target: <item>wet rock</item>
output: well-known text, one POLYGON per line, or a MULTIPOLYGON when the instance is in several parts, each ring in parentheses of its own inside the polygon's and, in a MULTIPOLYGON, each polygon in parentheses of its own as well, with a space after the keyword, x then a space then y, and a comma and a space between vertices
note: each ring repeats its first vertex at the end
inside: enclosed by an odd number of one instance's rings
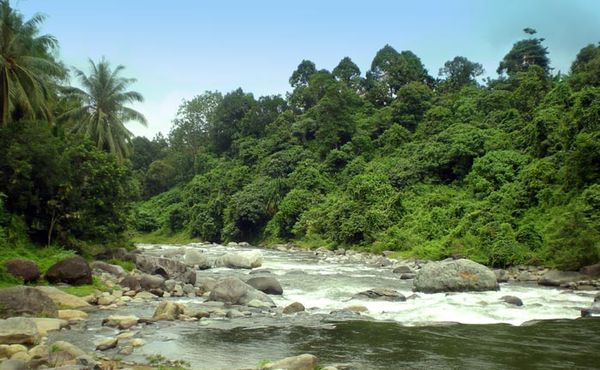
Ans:
POLYGON ((400 279, 403 280, 410 280, 415 278, 416 276, 416 274, 414 273, 403 273, 400 275, 400 279))
POLYGON ((40 341, 41 337, 37 326, 34 320, 30 318, 15 317, 2 320, 0 320, 0 344, 26 344, 35 345, 40 341))
POLYGON ((150 300, 157 299, 158 297, 158 296, 150 292, 147 292, 143 291, 141 292, 140 292, 135 295, 135 299, 146 300, 150 300))
POLYGON ((20 286, 10 288, 0 289, 0 318, 5 318, 15 316, 34 316, 57 317, 57 305, 45 294, 35 288, 20 286))
POLYGON ((102 296, 98 297, 97 302, 98 305, 105 306, 113 304, 116 300, 117 299, 113 296, 108 294, 104 295, 100 295, 102 296))
POLYGON ((248 251, 246 252, 228 253, 220 257, 215 260, 215 267, 226 267, 236 269, 248 269, 257 268, 261 266, 263 261, 262 253, 258 251, 248 251))
POLYGON ((399 274, 408 273, 413 273, 413 271, 409 266, 405 265, 400 265, 396 267, 395 267, 392 272, 395 273, 399 274))
POLYGON ((35 289, 37 289, 48 296, 56 305, 58 308, 65 309, 75 309, 79 308, 90 307, 90 304, 83 299, 79 297, 66 293, 54 287, 44 286, 39 286, 35 289))
POLYGON ((398 292, 394 290, 385 288, 375 288, 366 291, 360 292, 356 294, 351 298, 356 299, 365 299, 387 301, 404 301, 406 300, 405 296, 398 292))
POLYGON ((507 282, 509 278, 509 275, 507 271, 503 269, 496 269, 495 268, 494 273, 498 282, 500 283, 507 282))
POLYGON ((249 307, 262 309, 260 308, 268 308, 272 307, 272 305, 266 302, 256 299, 252 299, 251 301, 247 303, 248 308, 249 307))
POLYGON ((392 262, 388 259, 382 256, 378 256, 371 259, 370 258, 369 264, 374 266, 381 267, 386 267, 392 265, 392 262))
POLYGON ((538 276, 533 274, 530 272, 526 271, 522 271, 521 273, 520 271, 516 277, 517 282, 518 281, 525 282, 536 282, 540 279, 539 278, 538 276))
POLYGON ((421 297, 417 294, 411 294, 410 296, 406 297, 406 300, 413 300, 421 297))
POLYGON ((281 360, 274 362, 269 363, 262 367, 262 369, 267 370, 276 370, 274 369, 283 370, 313 370, 318 367, 319 361, 317 357, 313 355, 309 354, 302 354, 302 355, 285 358, 281 360))
POLYGON ((572 271, 566 271, 550 270, 542 276, 538 283, 539 285, 550 286, 558 286, 586 279, 586 276, 578 272, 572 271))
POLYGON ((368 308, 362 305, 350 305, 352 306, 345 307, 343 310, 351 312, 361 313, 366 312, 368 312, 368 308))
POLYGON ((55 264, 49 268, 45 275, 45 279, 52 284, 63 283, 74 285, 92 284, 92 271, 86 260, 79 256, 75 256, 61 261, 55 264))
POLYGON ((130 343, 134 348, 140 347, 144 345, 145 345, 145 341, 143 339, 137 338, 135 338, 131 340, 130 343))
POLYGON ((132 354, 134 350, 133 346, 129 345, 126 345, 121 348, 118 353, 121 355, 126 356, 128 356, 132 354))
POLYGON ((13 359, 3 361, 0 365, 0 370, 26 370, 27 368, 26 362, 21 360, 13 359))
POLYGON ((103 271, 112 275, 119 278, 123 277, 127 275, 127 273, 121 266, 117 265, 109 264, 105 262, 101 261, 93 261, 90 265, 93 271, 94 270, 98 270, 103 271))
POLYGON ((226 317, 231 319, 233 318, 237 318, 244 317, 244 314, 238 310, 234 309, 231 309, 233 310, 229 310, 226 314, 226 317))
POLYGON ((132 315, 112 315, 105 318, 102 322, 102 326, 117 327, 123 330, 128 329, 134 326, 141 320, 137 317, 132 315))
POLYGON ((246 285, 247 284, 267 294, 278 295, 283 295, 283 290, 278 280, 273 277, 269 276, 261 276, 259 277, 255 277, 250 279, 246 281, 246 285))
POLYGON ((183 275, 187 270, 186 264, 172 259, 141 254, 136 256, 136 265, 139 270, 148 274, 155 275, 160 275, 165 279, 177 279, 183 275))
POLYGON ((20 352, 27 352, 27 347, 21 344, 12 344, 10 345, 3 345, 6 346, 6 347, 4 351, 6 357, 10 358, 16 354, 20 352))
POLYGON ((217 282, 217 280, 211 277, 197 276, 196 282, 195 286, 199 288, 202 292, 206 292, 211 291, 215 286, 217 282))
POLYGON ((40 272, 39 268, 36 263, 30 260, 24 259, 12 259, 14 260, 9 260, 4 263, 7 272, 13 276, 17 278, 22 279, 25 283, 29 283, 36 282, 40 277, 40 272))
POLYGON ((580 272, 585 275, 592 277, 600 277, 600 262, 593 265, 586 266, 580 269, 580 272))
POLYGON ((184 314, 185 310, 185 306, 181 304, 170 301, 162 301, 157 307, 154 313, 152 318, 155 320, 173 321, 178 319, 180 315, 184 314))
POLYGON ((268 269, 255 269, 249 272, 250 275, 269 274, 272 274, 272 271, 268 269))
POLYGON ((506 303, 517 306, 523 306, 523 303, 521 299, 515 296, 512 296, 508 295, 500 298, 500 300, 506 303))
POLYGON ((37 327, 38 331, 41 336, 47 336, 49 331, 57 331, 63 328, 68 327, 68 321, 55 318, 31 318, 37 327))
POLYGON ((142 289, 140 284, 139 277, 137 276, 131 275, 127 275, 118 283, 121 287, 129 289, 131 291, 139 291, 142 289))
POLYGON ((143 274, 139 276, 140 285, 143 290, 151 291, 152 290, 159 289, 164 290, 165 280, 161 275, 155 275, 143 274))
POLYGON ((276 306, 271 299, 264 293, 246 284, 239 279, 234 277, 227 277, 218 281, 208 297, 208 301, 218 301, 233 305, 246 305, 253 300, 257 300, 268 304, 272 307, 276 306))
POLYGON ((110 338, 103 340, 96 344, 96 350, 99 351, 105 351, 116 347, 118 343, 118 339, 116 338, 110 338))
POLYGON ((305 306, 299 302, 294 302, 290 304, 283 309, 283 314, 292 314, 305 311, 305 306))
POLYGON ((196 267, 201 270, 209 269, 211 266, 210 262, 208 258, 205 254, 200 251, 194 249, 188 248, 185 253, 184 258, 184 263, 188 266, 196 267))
POLYGON ((42 358, 48 358, 49 354, 49 350, 48 346, 44 345, 38 345, 34 347, 33 347, 28 351, 28 355, 33 359, 42 358))
POLYGON ((475 291, 498 290, 499 288, 495 274, 487 267, 473 261, 465 259, 454 260, 428 263, 420 269, 414 281, 414 287, 415 291, 428 293, 466 291, 475 291))

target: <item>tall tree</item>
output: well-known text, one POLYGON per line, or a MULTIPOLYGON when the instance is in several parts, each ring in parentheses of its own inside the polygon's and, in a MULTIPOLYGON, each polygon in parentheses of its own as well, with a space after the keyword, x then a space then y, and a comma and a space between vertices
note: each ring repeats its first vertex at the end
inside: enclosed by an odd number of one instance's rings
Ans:
POLYGON ((360 70, 358 66, 348 57, 344 57, 339 63, 332 71, 333 76, 338 80, 344 82, 349 85, 357 81, 360 77, 360 70))
POLYGON ((452 90, 457 90, 463 87, 463 86, 476 83, 476 78, 484 73, 484 70, 481 64, 473 62, 462 56, 457 56, 452 60, 445 63, 443 68, 440 69, 439 74, 444 80, 445 85, 452 90))
POLYGON ((52 58, 52 53, 57 49, 58 43, 52 35, 39 35, 39 27, 45 18, 38 14, 28 20, 24 19, 23 15, 11 8, 9 0, 0 0, 0 121, 4 126, 12 119, 40 117, 46 119, 51 119, 51 114, 47 104, 53 79, 65 76, 65 70, 52 58))
POLYGON ((73 132, 89 138, 95 143, 97 147, 113 154, 121 160, 128 157, 131 153, 131 141, 133 134, 126 128, 125 123, 129 121, 136 121, 146 126, 147 122, 145 117, 139 112, 124 105, 128 103, 143 102, 143 97, 139 92, 127 90, 129 86, 137 80, 118 76, 125 66, 119 65, 112 70, 109 62, 103 58, 97 63, 89 59, 91 73, 87 75, 80 70, 74 68, 75 74, 83 88, 70 87, 66 89, 67 95, 74 96, 81 102, 81 106, 75 108, 65 113, 60 117, 74 122, 73 132))
MULTIPOLYGON (((513 76, 517 73, 526 71, 530 65, 538 65, 544 70, 547 75, 550 71, 550 61, 547 55, 548 53, 547 48, 542 45, 544 38, 530 38, 516 42, 500 63, 496 73, 501 74, 506 72, 509 76, 513 76)), ((529 35, 533 35, 537 32, 531 28, 527 28, 523 31, 529 35)))

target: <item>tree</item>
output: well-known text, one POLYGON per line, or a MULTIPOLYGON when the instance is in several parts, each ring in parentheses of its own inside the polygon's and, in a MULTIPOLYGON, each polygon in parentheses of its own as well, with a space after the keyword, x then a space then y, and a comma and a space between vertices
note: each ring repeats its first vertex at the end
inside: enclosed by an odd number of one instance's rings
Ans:
POLYGON ((466 85, 476 84, 476 78, 484 73, 484 70, 481 64, 473 62, 462 56, 457 56, 452 60, 445 63, 443 68, 439 69, 439 75, 443 78, 443 82, 450 90, 458 90, 466 85))
POLYGON ((298 66, 296 70, 292 74, 289 80, 290 85, 294 88, 307 85, 310 78, 317 71, 315 64, 311 61, 307 60, 303 60, 298 66))
POLYGON ((173 125, 169 134, 169 144, 176 150, 191 155, 195 153, 202 144, 206 144, 209 129, 214 119, 214 112, 223 99, 222 94, 216 91, 208 91, 189 100, 184 100, 178 109, 176 117, 173 121, 173 125))
POLYGON ((585 86, 591 86, 600 87, 600 43, 596 46, 591 44, 581 49, 571 67, 571 75, 570 82, 573 87, 578 90, 582 89, 585 86))
POLYGON ((139 112, 124 104, 136 102, 143 102, 143 97, 139 92, 126 90, 136 79, 120 77, 120 72, 125 68, 120 64, 112 70, 108 61, 103 58, 97 63, 89 59, 91 73, 87 75, 79 69, 73 69, 83 88, 69 87, 65 89, 66 94, 79 99, 81 105, 63 114, 61 118, 75 123, 71 131, 91 139, 98 148, 111 153, 121 160, 128 157, 131 153, 131 141, 133 134, 126 128, 125 123, 129 121, 136 121, 146 126, 147 122, 145 117, 139 112))
POLYGON ((52 86, 53 79, 64 77, 66 71, 53 59, 52 54, 58 47, 58 42, 52 35, 39 35, 39 27, 44 20, 44 16, 38 14, 27 20, 18 12, 11 8, 9 0, 0 0, 0 123, 6 126, 11 119, 28 118, 38 118, 51 119, 51 114, 47 104, 52 86))
MULTIPOLYGON (((550 61, 547 55, 548 53, 547 48, 542 45, 544 38, 531 38, 519 41, 513 45, 512 49, 505 56, 498 66, 497 73, 502 74, 506 72, 509 76, 512 76, 518 72, 524 72, 532 65, 540 66, 547 75, 550 71, 550 61)), ((525 28, 525 32, 530 35, 535 34, 535 30, 525 28)))
POLYGON ((360 68, 348 57, 344 57, 339 63, 332 71, 333 76, 339 81, 344 82, 349 85, 356 83, 360 78, 360 68))

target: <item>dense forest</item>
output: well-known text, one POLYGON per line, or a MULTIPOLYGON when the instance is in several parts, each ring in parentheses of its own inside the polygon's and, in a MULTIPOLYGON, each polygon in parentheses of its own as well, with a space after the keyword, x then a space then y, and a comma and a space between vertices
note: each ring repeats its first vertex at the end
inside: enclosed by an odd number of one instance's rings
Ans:
POLYGON ((69 69, 58 59, 56 38, 39 33, 43 16, 26 20, 4 0, 0 2, 0 247, 20 245, 58 245, 89 255, 129 243, 134 235, 143 241, 172 237, 218 242, 245 241, 256 243, 293 242, 307 247, 352 248, 433 259, 459 254, 488 265, 544 264, 570 270, 600 260, 600 44, 586 46, 575 56, 568 75, 554 71, 544 40, 530 28, 498 64, 497 78, 482 80, 483 66, 460 55, 444 63, 435 78, 412 51, 399 51, 387 45, 377 52, 365 74, 346 56, 333 70, 320 69, 312 62, 304 59, 290 77, 291 92, 284 96, 256 96, 241 89, 224 94, 210 90, 182 103, 167 136, 134 137, 124 124, 134 119, 145 124, 144 116, 125 105, 142 100, 140 93, 128 90, 135 80, 121 77, 123 66, 112 66, 107 60, 91 61, 89 72, 69 69), (77 78, 79 87, 68 87, 71 76, 77 78))

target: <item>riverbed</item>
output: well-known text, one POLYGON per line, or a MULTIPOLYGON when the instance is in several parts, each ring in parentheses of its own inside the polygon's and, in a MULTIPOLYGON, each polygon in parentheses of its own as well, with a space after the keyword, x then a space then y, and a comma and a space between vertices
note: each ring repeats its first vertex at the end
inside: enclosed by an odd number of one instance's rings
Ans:
MULTIPOLYGON (((369 266, 364 264, 331 262, 318 257, 310 252, 292 252, 260 249, 264 260, 261 269, 266 269, 281 282, 284 292, 282 296, 271 296, 279 308, 295 301, 302 303, 308 311, 294 316, 269 314, 231 319, 205 319, 195 322, 160 322, 135 329, 147 343, 126 360, 143 361, 146 355, 160 354, 168 358, 186 360, 193 369, 230 369, 253 368, 261 361, 306 353, 317 355, 323 364, 347 364, 356 369, 460 369, 472 368, 499 369, 597 369, 600 365, 600 319, 579 319, 581 309, 590 305, 598 291, 572 291, 529 284, 502 283, 498 292, 418 294, 403 302, 389 302, 351 299, 356 293, 373 288, 391 288, 408 297, 412 295, 412 280, 402 280, 388 267, 369 266), (329 314, 351 305, 361 305, 369 309, 364 314, 329 314), (524 305, 519 307, 502 302, 500 297, 511 294, 522 299, 524 305)), ((97 310, 91 314, 87 324, 54 334, 55 338, 78 343, 82 349, 92 351, 95 341, 118 334, 117 330, 100 326, 101 320, 111 314, 134 314, 140 317, 151 317, 158 301, 148 304, 133 303, 115 310, 97 310)), ((213 259, 227 252, 254 249, 237 247, 196 245, 182 246, 162 245, 140 245, 143 253, 165 256, 181 253, 182 248, 200 248, 213 259)), ((213 268, 198 274, 216 278, 231 275, 247 280, 251 271, 213 268)), ((204 298, 172 298, 189 306, 202 302, 204 298)))

